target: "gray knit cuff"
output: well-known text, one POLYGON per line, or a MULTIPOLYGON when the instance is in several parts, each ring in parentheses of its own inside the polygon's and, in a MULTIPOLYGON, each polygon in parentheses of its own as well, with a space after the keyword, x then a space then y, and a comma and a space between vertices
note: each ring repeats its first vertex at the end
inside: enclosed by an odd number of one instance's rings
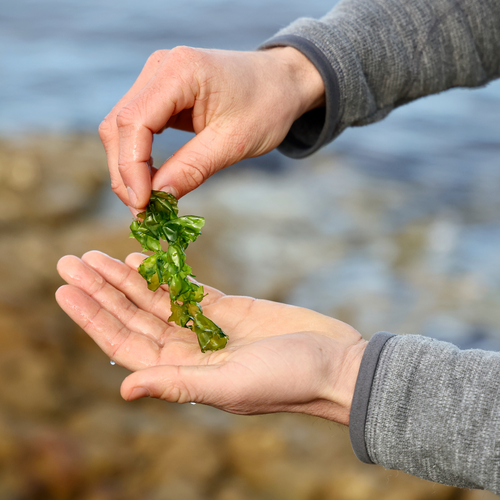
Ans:
POLYGON ((340 93, 337 75, 325 54, 312 41, 297 35, 287 34, 274 37, 261 45, 258 49, 267 49, 275 47, 290 46, 302 52, 314 65, 322 77, 325 87, 325 94, 326 106, 309 111, 295 121, 286 137, 278 149, 281 153, 292 158, 299 159, 307 157, 315 152, 332 140, 339 118, 340 93))
POLYGON ((387 341, 396 335, 386 332, 378 332, 370 340, 365 350, 361 363, 354 394, 350 413, 349 432, 352 446, 355 454, 360 461, 369 464, 374 464, 369 456, 366 445, 365 436, 365 428, 371 391, 380 355, 387 341))
POLYGON ((402 335, 390 340, 380 354, 378 366, 373 380, 365 428, 365 440, 370 460, 388 469, 400 470, 424 479, 465 488, 488 489, 496 494, 500 492, 500 353, 473 349, 463 351, 449 343, 416 335, 402 335))

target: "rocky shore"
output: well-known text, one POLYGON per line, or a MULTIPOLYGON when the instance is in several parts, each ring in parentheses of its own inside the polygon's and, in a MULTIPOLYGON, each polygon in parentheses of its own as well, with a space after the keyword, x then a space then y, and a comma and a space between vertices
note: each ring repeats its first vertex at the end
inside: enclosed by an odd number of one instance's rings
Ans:
MULTIPOLYGON (((30 137, 17 142, 0 140, 0 473, 0 499, 5 500, 304 500, 432 499, 467 500, 497 498, 490 494, 446 487, 357 462, 350 448, 347 429, 319 419, 287 414, 243 418, 198 405, 170 405, 156 401, 122 402, 118 388, 127 371, 109 364, 108 358, 59 310, 53 294, 61 282, 54 267, 61 256, 97 249, 119 258, 139 249, 136 242, 128 239, 129 213, 110 197, 104 153, 96 136, 79 135, 63 137, 30 137)), ((203 236, 189 248, 189 260, 199 280, 231 293, 251 295, 303 305, 347 321, 368 337, 380 328, 402 333, 438 334, 458 342, 495 345, 500 317, 499 270, 488 269, 498 252, 500 232, 480 209, 470 221, 464 208, 435 204, 424 194, 403 183, 370 177, 335 158, 321 156, 278 173, 233 167, 181 201, 181 212, 206 216, 207 222, 203 236), (479 253, 482 257, 477 266, 472 265, 479 253)))

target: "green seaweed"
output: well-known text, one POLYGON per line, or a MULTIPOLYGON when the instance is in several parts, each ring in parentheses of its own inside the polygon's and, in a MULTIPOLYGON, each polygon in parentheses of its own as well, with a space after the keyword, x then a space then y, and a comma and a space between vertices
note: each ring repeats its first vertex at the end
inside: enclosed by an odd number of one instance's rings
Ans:
POLYGON ((212 321, 203 315, 200 303, 204 296, 204 287, 195 283, 187 277, 194 277, 191 267, 185 263, 185 251, 190 242, 195 241, 200 234, 205 221, 203 217, 191 216, 178 216, 177 200, 173 195, 160 191, 152 191, 150 201, 145 212, 140 213, 130 226, 130 237, 137 239, 145 251, 151 251, 155 253, 147 258, 139 266, 138 271, 147 282, 150 290, 155 291, 163 284, 168 284, 171 304, 171 315, 168 320, 182 327, 191 329, 196 334, 202 352, 219 350, 225 347, 228 339, 227 335, 212 321), (164 251, 160 242, 161 238, 168 242, 168 250, 164 251))

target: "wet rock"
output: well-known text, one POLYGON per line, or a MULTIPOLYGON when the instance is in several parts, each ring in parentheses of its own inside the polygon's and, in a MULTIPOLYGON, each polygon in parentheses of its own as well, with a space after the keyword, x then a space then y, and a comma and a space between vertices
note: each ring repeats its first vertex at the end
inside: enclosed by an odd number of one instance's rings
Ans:
POLYGON ((463 495, 465 500, 495 500, 499 497, 498 496, 493 494, 493 493, 487 491, 475 490, 470 490, 468 491, 464 491, 464 495, 463 495))
POLYGON ((61 402, 58 390, 58 378, 61 374, 54 364, 54 359, 40 359, 40 353, 34 349, 26 347, 22 349, 10 349, 0 354, 0 376, 3 382, 0 387, 0 399, 18 412, 27 413, 35 410, 40 414, 54 411, 61 407, 61 402))
POLYGON ((224 460, 224 453, 219 444, 221 435, 213 435, 205 429, 191 426, 186 426, 179 423, 169 432, 168 426, 162 433, 145 431, 140 433, 135 440, 135 450, 139 453, 152 458, 143 467, 143 479, 146 483, 157 484, 178 488, 181 482, 200 492, 205 491, 208 487, 222 471, 224 460))
POLYGON ((214 495, 214 500, 258 500, 262 498, 256 491, 251 489, 244 481, 236 477, 230 477, 224 479, 219 487, 217 492, 214 495))
POLYGON ((261 492, 277 499, 307 500, 313 498, 318 491, 321 477, 321 470, 316 469, 314 464, 301 461, 300 466, 290 453, 287 442, 279 428, 254 428, 235 431, 229 438, 229 451, 230 463, 236 475, 243 478, 249 485, 261 492))
POLYGON ((1 140, 0 145, 0 224, 7 224, 11 226, 19 222, 53 224, 61 222, 62 218, 75 215, 88 210, 90 205, 95 202, 97 195, 108 177, 105 156, 101 145, 95 136, 75 136, 62 137, 43 136, 15 141, 1 140))
POLYGON ((39 429, 35 431, 31 430, 23 438, 23 450, 19 465, 24 468, 25 481, 21 493, 28 498, 52 498, 56 500, 63 500, 75 496, 79 489, 82 479, 82 465, 76 444, 67 434, 59 429, 39 429))
MULTIPOLYGON (((13 311, 4 307, 0 307, 0 376, 3 382, 0 386, 0 399, 13 413, 28 414, 34 411, 41 415, 54 413, 64 404, 60 388, 61 384, 60 379, 63 375, 61 368, 62 360, 60 350, 55 350, 41 339, 33 339, 28 330, 30 325, 25 322, 13 311)), ((16 311, 22 314, 22 308, 16 311)))
POLYGON ((72 254, 81 255, 87 251, 94 249, 99 249, 117 258, 123 259, 131 252, 140 250, 135 242, 128 238, 129 231, 126 221, 122 226, 115 228, 110 228, 96 220, 92 221, 77 221, 70 227, 64 231, 47 227, 38 227, 30 228, 25 231, 16 231, 3 235, 0 241, 0 274, 3 278, 0 282, 0 302, 8 303, 34 300, 42 294, 52 294, 58 286, 63 283, 56 271, 57 262, 63 255, 72 254))
MULTIPOLYGON (((233 476, 241 478, 249 491, 257 491, 260 498, 308 500, 361 500, 373 498, 389 499, 406 498, 421 500, 429 498, 450 499, 455 498, 459 490, 425 481, 400 473, 385 471, 379 467, 368 467, 360 463, 353 455, 348 436, 343 428, 318 419, 278 415, 263 417, 260 423, 237 427, 229 433, 228 444, 229 461, 233 476)), ((241 485, 235 489, 236 493, 242 489, 241 485)), ((246 491, 243 495, 252 495, 246 491)))
MULTIPOLYGON (((0 413, 0 462, 1 466, 0 469, 4 470, 13 459, 18 457, 19 448, 17 447, 16 437, 13 432, 12 422, 4 415, 0 413)), ((2 484, 1 480, 0 484, 2 484)))

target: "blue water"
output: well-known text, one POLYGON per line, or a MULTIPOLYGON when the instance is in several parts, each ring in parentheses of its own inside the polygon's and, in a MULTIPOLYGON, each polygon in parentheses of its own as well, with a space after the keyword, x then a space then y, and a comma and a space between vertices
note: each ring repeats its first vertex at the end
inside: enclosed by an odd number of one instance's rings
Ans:
POLYGON ((21 131, 54 131, 95 129, 102 119, 135 80, 148 56, 155 50, 181 45, 242 50, 250 50, 298 17, 306 15, 317 17, 328 11, 333 3, 329 1, 302 2, 297 0, 259 0, 250 2, 219 0, 192 0, 188 2, 120 0, 21 0, 16 2, 0 0, 0 134, 21 131))
MULTIPOLYGON (((250 50, 300 16, 320 17, 337 2, 329 0, 256 0, 252 2, 237 0, 192 0, 188 2, 120 0, 21 0, 16 2, 0 0, 0 135, 38 132, 95 131, 99 123, 135 80, 148 56, 157 49, 185 45, 241 50, 250 50)), ((491 176, 491 181, 497 184, 500 161, 500 82, 494 82, 485 88, 477 90, 461 89, 426 98, 398 109, 377 125, 347 131, 328 149, 348 156, 352 163, 376 175, 387 176, 433 189, 443 188, 451 197, 462 196, 473 176, 491 176)), ((184 134, 170 131, 157 142, 169 154, 184 141, 184 134)))
MULTIPOLYGON (((241 50, 250 50, 300 16, 320 17, 337 2, 329 0, 306 2, 299 0, 258 0, 251 2, 236 0, 192 0, 188 2, 120 0, 23 0, 15 2, 0 0, 0 135, 36 132, 95 131, 99 123, 135 80, 148 56, 157 49, 185 45, 241 50)), ((426 98, 398 109, 382 122, 372 126, 348 130, 329 149, 346 155, 357 165, 375 174, 385 175, 435 188, 442 185, 460 191, 466 189, 471 175, 493 175, 496 183, 500 154, 500 82, 494 82, 485 88, 477 90, 461 89, 426 98)), ((169 132, 158 143, 166 149, 178 147, 184 139, 183 133, 169 132)))

